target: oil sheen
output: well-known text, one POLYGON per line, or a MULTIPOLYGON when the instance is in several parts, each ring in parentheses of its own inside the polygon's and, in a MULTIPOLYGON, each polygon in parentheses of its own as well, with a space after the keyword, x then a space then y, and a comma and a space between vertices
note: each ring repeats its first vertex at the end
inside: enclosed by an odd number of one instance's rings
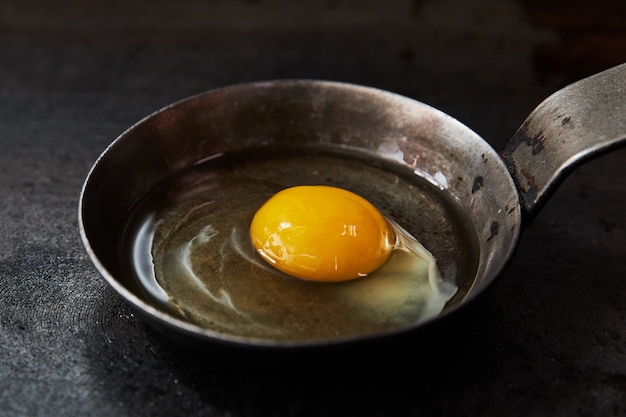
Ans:
POLYGON ((166 179, 137 202, 128 220, 121 242, 120 258, 124 271, 140 289, 146 301, 157 304, 186 321, 233 339, 241 338, 294 343, 313 343, 331 339, 365 337, 396 332, 438 316, 462 286, 459 251, 463 243, 445 206, 422 185, 416 185, 385 169, 346 155, 318 154, 256 154, 229 155, 209 161, 166 179), (387 218, 398 238, 397 245, 384 265, 368 276, 348 281, 328 283, 302 280, 280 272, 261 259, 251 244, 249 232, 250 222, 258 208, 274 194, 288 186, 321 183, 351 189, 374 203, 387 218), (402 222, 414 225, 421 215, 432 216, 413 231, 407 231, 402 222), (430 240, 434 243, 436 257, 441 256, 440 271, 426 246, 430 240), (424 247, 413 238, 421 229, 425 243, 424 247))

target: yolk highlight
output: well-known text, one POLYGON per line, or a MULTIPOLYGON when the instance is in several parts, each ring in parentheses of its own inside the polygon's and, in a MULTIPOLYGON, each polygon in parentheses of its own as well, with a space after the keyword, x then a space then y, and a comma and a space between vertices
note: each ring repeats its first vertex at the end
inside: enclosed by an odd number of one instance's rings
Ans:
POLYGON ((379 267, 388 259, 396 237, 382 214, 369 202, 356 194, 339 188, 318 185, 316 186, 298 186, 282 190, 270 198, 256 213, 251 223, 250 232, 252 243, 259 254, 268 262, 279 270, 302 279, 318 281, 343 281, 365 276, 379 267))

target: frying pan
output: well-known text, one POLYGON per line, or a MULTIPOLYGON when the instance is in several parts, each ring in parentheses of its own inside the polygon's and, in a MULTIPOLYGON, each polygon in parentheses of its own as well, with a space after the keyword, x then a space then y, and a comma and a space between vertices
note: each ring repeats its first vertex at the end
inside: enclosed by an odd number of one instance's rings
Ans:
MULTIPOLYGON (((458 310, 490 286, 512 257, 522 231, 568 173, 584 161, 623 144, 626 138, 626 63, 569 85, 546 99, 528 117, 500 153, 460 121, 424 103, 386 91, 352 84, 315 80, 278 80, 241 84, 213 90, 184 99, 151 114, 122 133, 98 158, 84 182, 79 205, 79 226, 85 249, 104 280, 150 324, 169 336, 189 344, 208 343, 275 348, 338 344, 412 331, 426 323, 371 334, 303 341, 283 341, 234 335, 194 324, 146 299, 120 264, 119 239, 131 207, 141 197, 171 175, 232 154, 269 157, 278 170, 284 158, 302 157, 293 171, 280 173, 285 186, 311 182, 324 182, 352 189, 381 206, 421 240, 437 258, 444 280, 455 280, 459 290, 433 322, 458 310), (380 187, 361 179, 367 169, 383 182, 380 187), (306 164, 320 158, 325 160, 323 176, 306 164)), ((235 169, 245 158, 226 159, 225 169, 235 169)))

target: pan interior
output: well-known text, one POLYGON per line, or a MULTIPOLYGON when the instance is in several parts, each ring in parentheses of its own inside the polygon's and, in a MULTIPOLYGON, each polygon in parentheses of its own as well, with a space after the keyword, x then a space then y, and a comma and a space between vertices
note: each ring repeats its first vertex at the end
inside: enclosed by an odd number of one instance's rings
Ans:
MULTIPOLYGON (((355 192, 370 201, 386 216, 396 222, 419 240, 435 257, 443 280, 459 288, 443 310, 452 309, 465 298, 473 284, 479 258, 476 236, 465 213, 449 195, 403 165, 357 148, 330 146, 286 146, 261 146, 230 152, 189 167, 161 181, 134 204, 127 217, 120 239, 118 257, 122 283, 145 302, 175 317, 229 338, 269 339, 289 344, 318 343, 333 339, 350 339, 377 336, 401 331, 420 323, 398 321, 366 319, 334 302, 332 284, 307 284, 327 293, 323 298, 305 297, 294 301, 282 316, 272 320, 284 320, 284 328, 288 327, 288 316, 294 317, 294 306, 308 306, 307 320, 314 324, 297 324, 306 328, 299 331, 280 333, 251 331, 248 320, 234 326, 225 326, 219 323, 230 319, 218 315, 206 316, 193 312, 172 301, 152 275, 162 261, 159 257, 159 246, 173 238, 168 231, 183 223, 203 222, 203 216, 211 218, 212 229, 206 234, 231 231, 235 243, 232 248, 207 245, 206 264, 210 276, 228 276, 231 282, 241 282, 241 286, 232 286, 242 294, 201 293, 196 289, 188 291, 183 297, 211 297, 233 307, 244 298, 261 298, 268 304, 276 303, 280 298, 278 293, 255 294, 256 288, 246 284, 248 277, 264 270, 253 262, 242 262, 236 252, 250 252, 249 243, 243 235, 256 208, 273 193, 290 186, 323 184, 340 187, 355 192), (154 227, 149 243, 138 249, 137 236, 146 225, 146 219, 172 222, 174 226, 154 227), (239 259, 224 263, 215 260, 233 257, 239 259), (181 208, 184 215, 168 215, 181 208)), ((435 318, 425 316, 418 318, 420 322, 435 318)), ((270 287, 271 291, 282 292, 280 287, 270 287)), ((272 306, 273 315, 282 309, 272 306)))

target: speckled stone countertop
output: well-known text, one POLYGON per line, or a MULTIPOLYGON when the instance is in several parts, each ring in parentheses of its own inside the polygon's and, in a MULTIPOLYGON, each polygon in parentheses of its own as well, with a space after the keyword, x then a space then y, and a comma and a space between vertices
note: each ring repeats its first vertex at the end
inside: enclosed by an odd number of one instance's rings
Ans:
POLYGON ((192 353, 152 329, 106 284, 90 261, 80 240, 77 216, 79 193, 90 166, 113 139, 142 117, 174 101, 209 89, 246 81, 280 78, 317 78, 358 83, 393 91, 441 108, 476 131, 500 150, 533 108, 544 98, 567 83, 626 61, 626 6, 612 1, 451 0, 377 1, 309 0, 297 3, 283 0, 149 2, 112 0, 108 2, 10 0, 0 3, 0 416, 412 416, 626 416, 626 148, 615 151, 574 170, 523 235, 512 263, 486 293, 457 315, 399 340, 344 349, 278 355, 218 348, 192 353))

